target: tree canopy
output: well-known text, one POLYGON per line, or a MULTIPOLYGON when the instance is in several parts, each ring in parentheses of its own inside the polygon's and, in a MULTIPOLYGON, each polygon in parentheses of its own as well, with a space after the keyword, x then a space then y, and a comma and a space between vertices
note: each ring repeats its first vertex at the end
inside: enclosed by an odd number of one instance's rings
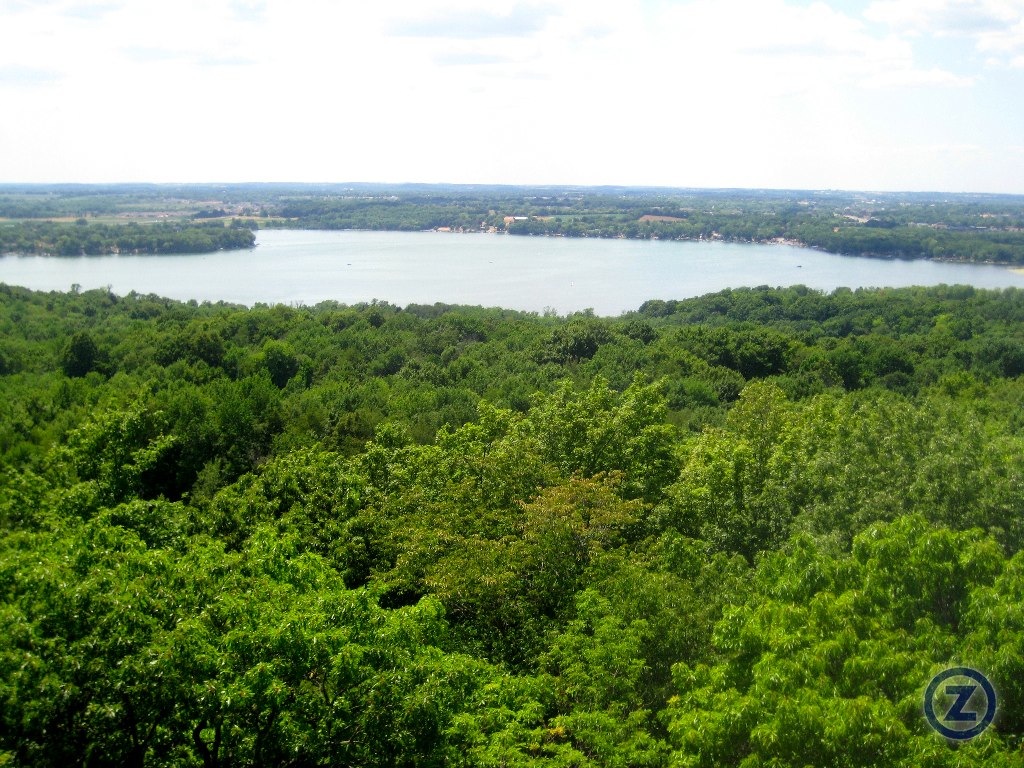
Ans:
POLYGON ((1024 293, 962 287, 819 292, 803 288, 733 290, 680 302, 650 302, 622 318, 560 317, 442 305, 230 306, 105 292, 41 293, 0 285, 0 764, 24 766, 446 765, 467 766, 1012 766, 1024 763, 1024 494, 1024 293), (922 711, 924 691, 937 672, 961 665, 982 671, 998 692, 998 716, 982 736, 955 746, 930 729, 922 711))

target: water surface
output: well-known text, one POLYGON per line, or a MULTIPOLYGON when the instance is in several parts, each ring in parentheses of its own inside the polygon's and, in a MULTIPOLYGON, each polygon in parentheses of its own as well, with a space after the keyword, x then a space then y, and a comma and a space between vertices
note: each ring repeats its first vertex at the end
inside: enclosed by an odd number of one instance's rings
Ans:
POLYGON ((680 299, 736 287, 807 285, 817 289, 950 284, 960 283, 986 288, 1013 286, 1024 288, 1024 276, 1001 266, 914 261, 893 261, 840 256, 792 246, 691 242, 585 239, 475 234, 284 230, 259 231, 256 249, 195 255, 70 257, 6 256, 0 258, 0 282, 42 290, 69 290, 74 283, 84 290, 109 286, 116 294, 151 293, 180 300, 225 301, 250 305, 255 303, 314 304, 327 299, 350 304, 378 299, 400 305, 439 302, 502 307, 539 312, 550 308, 561 314, 591 308, 599 315, 615 315, 636 308, 648 299, 680 299))

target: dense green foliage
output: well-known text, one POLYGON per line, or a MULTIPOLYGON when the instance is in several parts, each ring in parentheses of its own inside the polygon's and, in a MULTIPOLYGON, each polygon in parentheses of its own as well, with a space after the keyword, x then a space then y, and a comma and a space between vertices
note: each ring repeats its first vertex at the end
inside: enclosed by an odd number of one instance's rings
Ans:
MULTIPOLYGON (((341 185, 247 184, 229 185, 0 186, 0 218, 31 219, 68 217, 107 218, 115 222, 146 213, 188 220, 242 217, 250 226, 324 229, 416 230, 445 229, 462 232, 506 232, 511 234, 769 242, 781 239, 836 253, 891 258, 920 258, 1024 264, 1024 197, 1006 195, 830 192, 753 190, 711 190, 602 187, 539 187, 349 184, 341 185)), ((65 233, 74 240, 70 252, 90 252, 88 242, 65 233)), ((5 247, 0 227, 0 250, 23 250, 30 238, 17 248, 5 247)), ((49 252, 63 252, 54 244, 49 252)))
POLYGON ((73 223, 62 223, 46 221, 28 221, 0 224, 0 254, 9 253, 69 256, 113 254, 165 254, 206 253, 218 250, 248 248, 255 244, 255 233, 237 222, 227 228, 221 222, 184 224, 177 223, 125 224, 90 223, 86 218, 73 223))
POLYGON ((679 302, 652 301, 624 318, 553 317, 465 307, 322 304, 311 308, 182 304, 152 296, 43 293, 0 288, 0 765, 759 766, 1021 766, 1024 737, 1024 292, 947 288, 821 293, 804 288, 735 290, 679 302), (954 748, 930 730, 921 713, 923 691, 934 673, 962 663, 986 671, 1000 694, 997 723, 974 741, 954 748))

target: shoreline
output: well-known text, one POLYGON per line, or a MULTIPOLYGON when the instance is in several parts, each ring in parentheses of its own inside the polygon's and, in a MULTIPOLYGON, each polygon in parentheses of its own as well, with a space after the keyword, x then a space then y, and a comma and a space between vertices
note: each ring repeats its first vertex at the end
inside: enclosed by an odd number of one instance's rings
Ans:
POLYGON ((313 231, 319 229, 327 231, 376 232, 417 232, 459 235, 465 234, 504 235, 516 237, 567 237, 577 239, 604 239, 663 240, 679 242, 716 242, 761 245, 780 245, 817 251, 834 255, 890 261, 929 261, 940 263, 1004 267, 1018 274, 1024 274, 1024 266, 1013 262, 987 260, 978 261, 953 257, 899 256, 868 253, 853 254, 830 250, 792 238, 780 237, 757 239, 729 238, 720 236, 661 238, 656 235, 645 237, 629 237, 622 235, 614 237, 587 235, 567 235, 563 233, 523 234, 512 233, 505 230, 490 231, 477 229, 449 230, 442 228, 434 228, 419 230, 348 228, 334 228, 283 226, 262 227, 265 231, 282 230, 298 230, 313 231))

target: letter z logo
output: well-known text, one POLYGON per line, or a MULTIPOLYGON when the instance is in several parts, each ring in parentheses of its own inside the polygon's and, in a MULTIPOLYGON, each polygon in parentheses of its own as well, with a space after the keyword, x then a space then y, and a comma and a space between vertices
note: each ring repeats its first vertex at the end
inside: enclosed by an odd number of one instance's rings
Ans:
POLYGON ((925 693, 924 714, 932 728, 948 739, 964 742, 981 734, 993 721, 996 710, 996 695, 993 687, 987 678, 976 670, 965 667, 956 667, 940 672, 932 678, 925 693))
POLYGON ((977 722, 977 712, 964 710, 974 693, 981 686, 975 685, 947 685, 944 690, 947 695, 954 695, 958 697, 942 719, 947 722, 977 722))

